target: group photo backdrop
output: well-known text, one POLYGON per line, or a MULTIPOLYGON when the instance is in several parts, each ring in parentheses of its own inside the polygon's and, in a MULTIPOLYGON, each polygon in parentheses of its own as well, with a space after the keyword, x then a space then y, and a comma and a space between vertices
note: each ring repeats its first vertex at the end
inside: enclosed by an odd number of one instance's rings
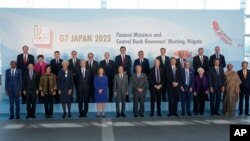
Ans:
POLYGON ((137 53, 140 49, 144 51, 144 56, 150 60, 150 67, 152 67, 154 58, 160 55, 160 48, 166 48, 168 56, 178 57, 178 51, 185 50, 185 57, 191 60, 193 56, 197 55, 197 49, 201 47, 205 48, 205 55, 209 56, 214 53, 214 49, 217 45, 221 47, 221 53, 225 56, 227 63, 232 63, 235 70, 240 69, 240 64, 244 58, 244 12, 240 10, 105 10, 61 9, 0 9, 0 73, 1 83, 0 100, 6 99, 4 87, 5 70, 9 68, 9 62, 16 59, 17 55, 22 53, 22 45, 29 45, 29 53, 33 54, 35 58, 38 54, 43 54, 48 64, 53 57, 53 53, 57 50, 61 52, 62 59, 70 59, 70 54, 72 50, 77 50, 79 59, 87 59, 88 52, 93 52, 95 60, 99 61, 103 59, 104 52, 110 52, 112 60, 119 52, 120 45, 127 47, 127 54, 130 55, 133 61, 138 58, 137 53))

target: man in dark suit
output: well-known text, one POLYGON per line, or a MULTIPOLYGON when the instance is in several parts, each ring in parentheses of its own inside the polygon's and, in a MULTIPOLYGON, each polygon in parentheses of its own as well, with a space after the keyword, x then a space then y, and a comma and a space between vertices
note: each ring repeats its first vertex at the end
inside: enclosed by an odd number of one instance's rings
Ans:
POLYGON ((86 62, 85 60, 81 60, 80 65, 81 66, 79 70, 78 69, 76 75, 78 86, 79 86, 77 90, 77 94, 79 97, 79 101, 78 105, 79 111, 80 116, 78 117, 85 117, 87 116, 88 108, 89 95, 90 83, 91 75, 90 71, 86 68, 86 62), (83 106, 83 102, 84 104, 84 109, 83 106))
POLYGON ((210 105, 211 115, 218 115, 219 117, 219 110, 221 99, 221 93, 225 92, 224 91, 224 87, 225 81, 224 71, 223 68, 219 66, 220 62, 220 60, 219 59, 215 59, 214 62, 214 67, 210 68, 208 75, 208 78, 210 90, 210 105))
POLYGON ((185 116, 185 111, 186 111, 188 116, 191 116, 190 105, 191 98, 193 90, 194 84, 194 70, 190 68, 190 64, 189 61, 186 60, 184 63, 184 67, 181 71, 181 100, 182 114, 180 115, 185 116))
POLYGON ((244 61, 242 63, 242 69, 237 72, 240 78, 242 83, 240 85, 240 94, 239 98, 240 96, 239 103, 239 115, 242 115, 243 113, 243 101, 245 96, 245 115, 249 116, 249 103, 250 87, 250 70, 248 68, 248 62, 244 61))
POLYGON ((182 69, 184 68, 184 66, 186 59, 184 57, 184 51, 182 50, 183 51, 179 51, 179 57, 180 58, 176 59, 176 64, 177 68, 182 69))
POLYGON ((94 60, 94 55, 91 51, 89 54, 88 52, 88 61, 86 62, 86 66, 88 70, 89 70, 91 75, 90 82, 91 86, 90 84, 89 98, 89 102, 95 102, 94 99, 94 77, 97 73, 98 66, 98 62, 94 60))
POLYGON ((150 61, 146 58, 144 58, 144 52, 142 50, 138 52, 138 54, 139 58, 134 61, 134 68, 133 66, 134 70, 134 74, 136 71, 136 66, 139 65, 142 67, 142 73, 146 74, 148 77, 150 69, 149 62, 150 61))
POLYGON ((6 95, 9 96, 10 110, 10 116, 9 120, 15 119, 14 118, 14 103, 15 105, 16 111, 15 113, 16 115, 16 119, 20 119, 20 104, 19 100, 22 89, 22 73, 20 69, 16 68, 16 61, 11 61, 10 66, 11 64, 11 68, 6 70, 5 77, 5 87, 6 95))
MULTIPOLYGON (((17 68, 21 70, 22 71, 22 75, 24 75, 24 73, 27 69, 28 64, 32 63, 33 64, 35 63, 34 58, 34 56, 28 53, 29 47, 26 45, 24 45, 23 48, 23 53, 18 55, 17 58, 17 68)), ((23 105, 26 101, 26 96, 22 93, 21 92, 22 101, 23 105)))
POLYGON ((222 67, 224 69, 226 67, 226 63, 224 55, 220 54, 220 46, 216 46, 215 49, 215 54, 211 55, 209 61, 210 67, 213 67, 214 64, 213 63, 215 59, 219 59, 220 61, 220 67, 222 67))
POLYGON ((160 61, 159 59, 155 59, 154 63, 154 67, 150 69, 149 77, 149 81, 150 97, 151 103, 150 101, 151 108, 150 117, 154 116, 155 105, 155 101, 157 104, 157 114, 160 118, 162 116, 161 113, 161 97, 163 92, 163 88, 165 85, 165 75, 164 70, 161 66, 160 68, 160 61))
POLYGON ((166 73, 166 78, 167 88, 168 96, 169 112, 168 116, 172 116, 173 115, 177 117, 178 117, 177 111, 178 105, 179 96, 180 92, 181 80, 181 70, 177 68, 176 64, 176 60, 173 56, 170 61, 170 66, 167 68, 166 73))
MULTIPOLYGON (((77 79, 76 74, 78 69, 79 71, 80 67, 80 59, 77 58, 77 53, 76 51, 72 51, 71 54, 71 59, 67 60, 69 61, 69 70, 71 70, 73 75, 74 85, 72 91, 72 98, 73 100, 73 96, 74 92, 73 94, 74 86, 76 91, 77 91, 77 85, 78 87, 77 81, 77 79)), ((76 92, 76 99, 78 103, 79 101, 79 97, 76 92)))
POLYGON ((199 48, 198 51, 198 55, 193 58, 193 67, 196 75, 197 73, 198 75, 197 70, 197 69, 201 67, 202 68, 206 71, 205 72, 206 75, 209 70, 209 61, 208 57, 204 55, 204 50, 203 48, 199 48))
MULTIPOLYGON (((58 76, 59 69, 60 70, 62 69, 62 65, 63 59, 60 59, 60 53, 59 51, 55 51, 54 53, 54 57, 56 57, 50 61, 51 71, 54 75, 58 76)), ((57 90, 56 93, 54 97, 55 99, 55 103, 59 103, 59 95, 57 90)))
POLYGON ((24 73, 23 80, 23 92, 25 96, 26 94, 27 100, 27 114, 26 119, 30 118, 35 118, 36 100, 39 90, 39 74, 33 70, 34 68, 33 64, 30 63, 28 66, 28 70, 24 73))
MULTIPOLYGON (((163 70, 164 68, 164 73, 169 66, 170 64, 170 59, 167 55, 166 57, 166 49, 165 48, 161 48, 160 51, 161 55, 155 58, 159 60, 160 60, 160 68, 161 66, 163 70)), ((165 101, 167 101, 166 93, 167 89, 166 91, 166 86, 163 86, 162 100, 165 101)))
POLYGON ((105 60, 104 58, 104 60, 100 61, 100 67, 104 68, 105 73, 108 78, 108 82, 109 94, 109 102, 112 102, 113 100, 113 81, 115 73, 115 65, 114 61, 110 59, 110 54, 109 52, 105 52, 104 55, 105 60))
MULTIPOLYGON (((120 48, 120 52, 121 54, 115 57, 115 66, 117 71, 119 66, 123 66, 124 70, 124 73, 127 74, 128 78, 128 82, 130 82, 131 70, 132 64, 131 57, 128 55, 126 55, 126 48, 125 46, 121 46, 120 48)), ((129 98, 129 94, 127 95, 126 96, 126 102, 130 102, 129 98)))

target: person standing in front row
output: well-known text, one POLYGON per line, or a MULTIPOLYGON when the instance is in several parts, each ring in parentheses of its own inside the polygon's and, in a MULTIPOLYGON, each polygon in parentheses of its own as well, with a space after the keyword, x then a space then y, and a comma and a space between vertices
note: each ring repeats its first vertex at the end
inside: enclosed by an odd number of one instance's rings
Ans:
POLYGON ((242 69, 237 72, 240 78, 242 83, 240 85, 240 92, 239 109, 239 115, 242 115, 243 113, 243 101, 245 96, 245 115, 249 116, 249 103, 250 87, 250 70, 248 68, 248 62, 244 61, 242 63, 242 69))
POLYGON ((132 86, 134 97, 134 117, 139 117, 137 116, 144 117, 144 104, 146 91, 147 79, 147 75, 144 73, 142 73, 142 67, 139 65, 138 65, 135 67, 136 73, 135 72, 132 76, 131 82, 132 80, 132 86), (138 111, 138 104, 140 101, 140 108, 138 111))
MULTIPOLYGON (((24 45, 22 49, 23 49, 23 53, 18 55, 17 58, 17 65, 16 63, 18 70, 19 68, 22 72, 22 75, 24 75, 24 74, 27 69, 28 64, 31 64, 29 63, 33 64, 35 63, 34 58, 34 56, 33 55, 28 53, 29 47, 26 45, 24 45)), ((26 101, 26 96, 22 93, 21 92, 22 102, 24 105, 26 101)))
POLYGON ((26 119, 33 118, 35 118, 36 102, 37 96, 39 92, 39 82, 40 76, 37 72, 33 70, 34 68, 34 66, 31 62, 28 66, 28 70, 24 73, 23 80, 23 94, 26 96, 27 100, 27 114, 26 119))
POLYGON ((177 68, 176 64, 176 60, 173 56, 170 61, 170 67, 167 68, 166 73, 166 81, 167 85, 168 101, 169 99, 168 104, 169 112, 168 116, 172 116, 173 115, 177 117, 180 116, 177 114, 178 104, 179 96, 180 92, 181 76, 181 72, 179 68, 177 68))
POLYGON ((44 98, 45 115, 45 118, 52 118, 53 114, 53 97, 55 94, 55 90, 57 89, 56 76, 52 73, 51 72, 51 66, 49 65, 47 65, 45 69, 45 74, 41 76, 40 80, 39 89, 41 92, 41 96, 45 97, 44 98))
POLYGON ((119 118, 120 116, 125 117, 126 117, 125 112, 125 105, 126 95, 128 95, 128 78, 127 74, 124 74, 124 68, 125 67, 122 66, 118 67, 118 74, 115 75, 114 80, 114 86, 113 84, 114 90, 113 89, 114 93, 114 94, 116 98, 116 110, 117 114, 116 117, 119 118), (121 110, 120 107, 120 102, 122 105, 121 110))
POLYGON ((105 73, 108 78, 108 82, 109 98, 109 102, 113 102, 113 83, 115 72, 115 66, 114 61, 110 59, 110 54, 109 52, 105 52, 104 55, 104 60, 100 61, 100 67, 102 67, 103 68, 105 73))
POLYGON ((76 75, 77 79, 77 83, 79 86, 77 90, 77 94, 79 97, 79 101, 78 106, 80 116, 79 114, 79 116, 80 118, 85 117, 87 117, 88 110, 89 90, 91 84, 90 83, 91 76, 90 72, 86 67, 86 62, 85 60, 81 60, 80 63, 80 68, 77 72, 76 75), (83 106, 84 104, 84 108, 83 106))
POLYGON ((193 102, 194 106, 193 107, 194 115, 198 115, 198 112, 201 116, 202 115, 204 114, 205 104, 206 97, 209 93, 208 78, 203 68, 198 68, 197 73, 198 71, 198 75, 195 76, 194 85, 193 102))
POLYGON ((165 85, 165 76, 164 69, 160 67, 160 61, 159 59, 155 59, 154 63, 154 67, 152 68, 151 69, 149 75, 149 86, 151 98, 151 103, 150 101, 151 109, 150 116, 153 117, 154 115, 155 105, 155 101, 157 104, 157 116, 161 117, 161 97, 163 92, 163 88, 165 85))
POLYGON ((219 59, 215 59, 214 62, 214 67, 210 68, 208 75, 209 75, 208 80, 209 80, 210 94, 210 108, 212 117, 214 115, 220 116, 219 109, 221 101, 221 94, 224 93, 225 77, 223 68, 218 65, 220 65, 220 61, 219 59))
POLYGON ((190 105, 191 98, 193 90, 194 82, 194 70, 190 68, 190 64, 189 61, 186 60, 184 63, 184 67, 181 71, 181 102, 182 112, 181 116, 185 116, 186 111, 187 113, 188 114, 186 115, 191 116, 190 105))
POLYGON ((65 118, 66 116, 66 106, 67 104, 68 112, 68 117, 71 118, 71 105, 72 97, 73 81, 73 76, 72 72, 68 69, 69 63, 69 62, 65 60, 65 61, 62 62, 62 67, 63 67, 58 73, 58 93, 60 96, 60 101, 62 105, 63 110, 63 114, 62 118, 65 118))
MULTIPOLYGON (((130 83, 131 70, 132 64, 131 58, 130 56, 126 54, 126 48, 125 46, 121 46, 120 48, 120 52, 121 54, 116 56, 115 59, 115 66, 117 71, 119 67, 122 66, 123 66, 124 74, 126 74, 128 78, 128 83, 130 83)), ((126 102, 130 102, 129 98, 129 94, 127 95, 126 96, 126 102)))
POLYGON ((14 106, 15 104, 16 113, 15 111, 16 117, 16 119, 20 119, 20 104, 19 100, 22 89, 22 74, 21 70, 16 68, 16 61, 11 61, 10 64, 11 68, 6 70, 5 83, 5 87, 6 95, 9 96, 10 110, 10 115, 9 120, 15 119, 14 118, 14 106))
POLYGON ((102 117, 105 117, 105 105, 108 101, 107 88, 108 90, 108 79, 106 75, 104 74, 104 70, 103 68, 99 68, 98 70, 98 74, 94 77, 94 86, 95 94, 94 98, 95 96, 95 101, 97 104, 97 113, 96 117, 99 117, 100 115, 100 113, 102 113, 102 117))

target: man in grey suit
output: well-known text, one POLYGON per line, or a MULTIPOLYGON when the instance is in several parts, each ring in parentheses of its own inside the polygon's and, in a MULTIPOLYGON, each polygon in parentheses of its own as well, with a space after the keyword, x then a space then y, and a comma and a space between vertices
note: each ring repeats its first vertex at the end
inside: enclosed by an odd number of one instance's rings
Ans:
POLYGON ((138 64, 135 68, 136 71, 137 72, 132 75, 132 85, 134 97, 134 117, 138 117, 139 114, 142 117, 144 117, 144 106, 145 96, 146 90, 147 78, 146 74, 142 73, 142 67, 139 65, 138 64), (140 100, 140 109, 138 112, 138 103, 140 100))
POLYGON ((128 95, 128 77, 125 73, 124 75, 124 70, 123 66, 119 66, 118 69, 118 74, 115 75, 114 80, 114 84, 113 88, 115 99, 116 97, 116 107, 117 117, 123 116, 121 117, 126 117, 125 112, 125 105, 126 95, 128 95), (120 109, 120 103, 122 103, 121 111, 120 109))

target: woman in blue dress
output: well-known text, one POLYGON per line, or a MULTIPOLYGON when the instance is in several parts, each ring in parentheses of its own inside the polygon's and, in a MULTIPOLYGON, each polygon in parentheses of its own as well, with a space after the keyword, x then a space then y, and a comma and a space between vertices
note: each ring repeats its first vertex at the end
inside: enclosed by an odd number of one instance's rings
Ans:
POLYGON ((72 72, 68 69, 69 63, 68 61, 64 60, 62 63, 63 68, 58 72, 58 93, 60 96, 60 101, 62 104, 63 112, 63 116, 61 117, 65 118, 66 116, 66 106, 67 104, 68 112, 68 117, 71 118, 71 107, 72 95, 73 81, 73 77, 72 72))
POLYGON ((97 104, 97 115, 95 116, 99 117, 100 115, 100 113, 102 113, 102 117, 105 117, 105 112, 104 114, 105 107, 105 103, 109 102, 108 101, 107 88, 108 90, 108 79, 106 75, 104 74, 104 70, 103 68, 99 68, 98 70, 98 74, 94 77, 94 82, 95 94, 94 98, 95 96, 95 101, 97 104))

